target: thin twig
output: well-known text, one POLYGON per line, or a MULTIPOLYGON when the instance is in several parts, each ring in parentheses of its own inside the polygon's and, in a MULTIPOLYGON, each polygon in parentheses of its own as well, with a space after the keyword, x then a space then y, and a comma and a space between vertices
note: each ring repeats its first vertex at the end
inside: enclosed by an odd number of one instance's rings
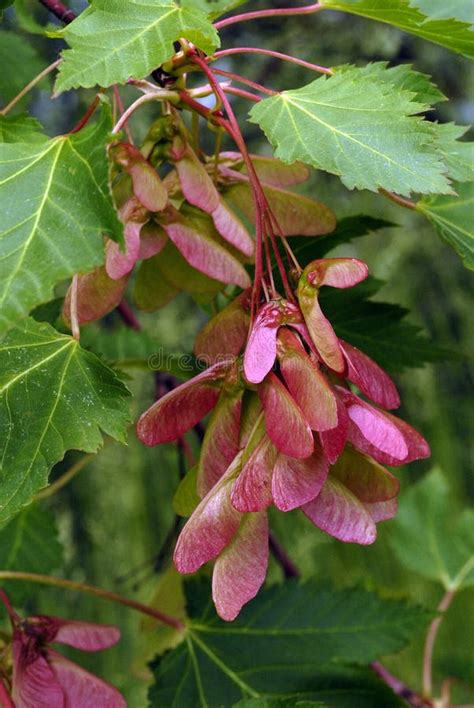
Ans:
POLYGON ((245 98, 254 102, 259 102, 262 100, 261 97, 255 95, 250 92, 230 86, 223 87, 223 92, 245 98))
POLYGON ((40 3, 52 14, 59 20, 65 24, 71 23, 77 16, 73 11, 66 7, 63 3, 58 0, 39 0, 40 3))
POLYGON ((227 26, 238 23, 251 20, 274 17, 293 16, 298 15, 313 14, 323 9, 323 5, 318 2, 304 7, 294 8, 287 8, 263 10, 245 13, 224 19, 218 22, 214 23, 215 29, 221 29, 227 26))
MULTIPOLYGON (((118 109, 121 115, 125 114, 125 109, 118 85, 114 85, 113 90, 118 109)), ((134 141, 127 121, 124 125, 124 130, 127 136, 128 140, 131 145, 134 145, 134 141)))
POLYGON ((22 98, 31 90, 44 78, 56 68, 61 63, 62 59, 58 59, 43 70, 35 77, 0 111, 0 115, 7 115, 22 98))
POLYGON ((401 206, 412 210, 416 210, 416 203, 410 200, 388 191, 380 187, 379 192, 388 199, 397 204, 401 206))
POLYGON ((69 133, 69 135, 75 134, 81 130, 86 126, 96 109, 100 102, 100 92, 92 101, 83 117, 82 117, 69 133))
POLYGON ((139 321, 134 312, 126 300, 122 300, 118 306, 117 310, 125 324, 130 328, 140 332, 141 329, 141 325, 139 321))
POLYGON ((80 342, 80 328, 78 314, 78 276, 77 274, 73 276, 71 286, 70 309, 70 319, 73 338, 80 342))
POLYGON ((274 534, 270 530, 269 535, 269 544, 276 561, 278 562, 282 569, 286 578, 299 578, 301 573, 288 555, 283 547, 276 538, 274 534))
POLYGON ((423 663, 423 695, 429 698, 432 696, 433 687, 432 678, 432 664, 434 647, 439 629, 445 614, 455 596, 457 588, 452 588, 445 593, 437 609, 441 614, 432 621, 428 630, 425 643, 423 663))
POLYGON ((236 73, 224 70, 213 68, 214 73, 225 77, 248 86, 256 90, 269 95, 277 95, 278 92, 271 89, 269 89, 262 85, 248 79, 236 73))
POLYGON ((397 678, 390 673, 380 662, 374 662, 370 665, 372 669, 387 686, 398 696, 404 699, 408 704, 414 708, 431 708, 432 704, 431 701, 426 700, 397 678))
POLYGON ((333 70, 327 67, 322 66, 303 60, 294 57, 280 52, 256 47, 239 47, 237 48, 231 48, 218 51, 213 56, 209 58, 209 61, 213 61, 231 55, 248 54, 248 53, 264 55, 272 57, 304 67, 316 72, 330 75, 333 74, 333 70))
POLYGON ((109 591, 90 585, 61 578, 40 574, 15 571, 0 571, 0 580, 10 580, 30 582, 57 587, 92 595, 105 599, 130 608, 152 617, 161 622, 176 629, 181 630, 185 629, 185 625, 179 620, 151 607, 113 592, 109 591))

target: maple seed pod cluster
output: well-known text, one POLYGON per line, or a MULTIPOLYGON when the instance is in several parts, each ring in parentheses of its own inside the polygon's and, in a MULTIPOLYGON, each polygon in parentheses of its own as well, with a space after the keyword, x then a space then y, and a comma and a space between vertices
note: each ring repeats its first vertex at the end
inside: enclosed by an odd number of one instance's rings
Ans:
POLYGON ((351 288, 366 278, 369 270, 364 262, 350 258, 332 258, 312 261, 301 274, 294 303, 278 296, 260 306, 251 324, 249 292, 245 291, 209 321, 196 339, 195 354, 209 364, 207 369, 161 398, 141 416, 137 428, 139 438, 148 446, 175 441, 210 413, 196 472, 196 489, 200 500, 181 533, 174 554, 175 565, 181 573, 193 573, 209 561, 213 561, 213 597, 218 614, 225 620, 234 620, 245 603, 254 597, 265 580, 268 558, 268 530, 267 509, 272 505, 284 513, 299 508, 314 525, 341 541, 363 544, 374 543, 377 523, 395 516, 399 482, 383 465, 398 466, 429 455, 429 446, 416 430, 387 411, 398 408, 401 398, 388 374, 359 349, 339 339, 319 303, 320 287, 351 288))

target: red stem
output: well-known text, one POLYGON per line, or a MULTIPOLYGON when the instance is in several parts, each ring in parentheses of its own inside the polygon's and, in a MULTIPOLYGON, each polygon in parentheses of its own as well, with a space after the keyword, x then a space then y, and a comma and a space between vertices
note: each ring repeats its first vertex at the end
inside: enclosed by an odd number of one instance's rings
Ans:
POLYGON ((279 564, 284 572, 285 578, 300 578, 300 572, 294 563, 288 555, 283 547, 270 530, 269 537, 269 546, 276 560, 279 564))
POLYGON ((320 73, 329 74, 333 73, 332 69, 308 62, 280 52, 271 50, 254 47, 239 47, 237 48, 230 48, 216 52, 209 60, 214 61, 226 56, 244 54, 248 53, 265 55, 272 57, 298 65, 320 73))
MULTIPOLYGON (((258 295, 263 274, 262 251, 263 236, 265 231, 265 219, 271 212, 261 184, 252 162, 235 115, 225 93, 205 60, 196 55, 192 57, 192 61, 200 67, 206 75, 212 88, 224 107, 227 114, 232 136, 238 147, 244 160, 252 187, 252 192, 255 206, 256 220, 256 256, 254 289, 252 295, 252 314, 258 304, 258 295)), ((267 220, 270 227, 270 236, 275 252, 275 256, 287 297, 293 300, 293 296, 282 260, 277 246, 270 219, 267 220)))
POLYGON ((100 100, 99 94, 96 96, 89 106, 85 114, 73 128, 69 131, 69 135, 79 132, 82 128, 86 126, 96 109, 99 104, 100 100))
POLYGON ((256 90, 269 95, 277 95, 276 91, 267 88, 236 73, 214 68, 213 73, 226 77, 243 84, 247 85, 256 90))
POLYGON ((298 8, 290 8, 274 9, 255 11, 230 17, 215 23, 214 26, 218 29, 237 23, 257 19, 261 19, 269 17, 276 17, 302 15, 315 13, 323 9, 323 6, 318 2, 307 6, 298 8))
POLYGON ((77 17, 75 13, 58 0, 39 0, 40 3, 51 13, 56 16, 58 20, 59 20, 65 24, 69 24, 77 17))
POLYGON ((252 101, 257 103, 261 101, 261 97, 255 95, 250 92, 230 86, 223 87, 224 92, 238 96, 252 101))
POLYGON ((141 325, 132 309, 126 300, 122 300, 118 306, 117 310, 124 322, 128 327, 137 331, 141 330, 141 325))

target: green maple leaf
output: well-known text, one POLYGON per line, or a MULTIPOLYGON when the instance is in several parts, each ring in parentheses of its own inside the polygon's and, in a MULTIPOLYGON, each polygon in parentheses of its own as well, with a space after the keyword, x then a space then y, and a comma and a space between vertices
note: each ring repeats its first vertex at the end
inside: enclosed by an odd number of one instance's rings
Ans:
MULTIPOLYGON (((410 0, 321 0, 324 7, 328 9, 340 10, 389 24, 433 42, 470 57, 474 57, 474 34, 470 29, 469 24, 455 19, 431 19, 417 9, 410 0)), ((450 8, 463 2, 470 3, 472 0, 450 0, 449 4, 450 8)), ((437 0, 418 0, 418 6, 423 1, 425 9, 437 0)), ((445 6, 448 4, 443 0, 437 1, 445 6)))
POLYGON ((397 517, 391 524, 390 542, 400 561, 411 570, 427 578, 441 583, 446 590, 458 590, 474 583, 474 511, 470 509, 461 509, 460 505, 450 492, 449 487, 442 473, 438 470, 434 470, 402 496, 397 517))
POLYGON ((243 698, 264 699, 284 699, 300 692, 305 700, 327 700, 330 706, 374 706, 387 705, 380 694, 369 701, 370 691, 377 693, 378 682, 363 686, 357 685, 364 675, 347 666, 348 663, 367 663, 386 653, 397 651, 410 639, 413 631, 428 620, 430 615, 424 610, 399 601, 383 599, 376 594, 358 588, 338 590, 312 582, 304 584, 292 582, 261 592, 231 625, 218 619, 209 601, 209 585, 193 582, 186 585, 189 618, 183 642, 157 662, 154 668, 156 683, 150 690, 150 705, 229 706, 243 698))
POLYGON ((100 122, 75 134, 62 136, 49 140, 32 140, 30 135, 25 143, 0 143, 0 210, 2 214, 0 237, 0 334, 13 325, 36 305, 51 300, 55 284, 76 273, 90 270, 104 261, 103 234, 107 235, 117 240, 121 238, 122 227, 117 218, 108 186, 108 163, 106 157, 106 145, 111 124, 109 110, 104 110, 100 122))
POLYGON ((417 8, 425 15, 431 19, 455 19, 467 23, 474 24, 474 3, 470 0, 411 0, 411 5, 417 8))
POLYGON ((94 4, 63 30, 62 34, 71 48, 64 51, 55 87, 56 94, 76 87, 109 86, 115 83, 125 83, 128 78, 142 79, 174 54, 173 43, 183 36, 207 53, 212 53, 219 44, 218 34, 205 14, 194 8, 180 7, 172 0, 129 0, 125 3, 121 0, 96 0, 94 4))
POLYGON ((286 163, 300 160, 315 167, 340 176, 346 187, 376 191, 381 188, 408 196, 411 192, 432 193, 449 193, 452 189, 443 173, 446 169, 436 151, 432 126, 416 114, 426 107, 413 101, 413 92, 394 89, 389 70, 387 81, 379 72, 345 66, 343 70, 328 78, 322 77, 299 89, 287 91, 262 101, 250 110, 250 121, 259 124, 276 150, 275 155, 286 163))
POLYGON ((101 428, 106 434, 123 441, 129 417, 127 398, 128 391, 113 371, 106 366, 93 354, 81 348, 76 340, 68 336, 60 334, 49 325, 27 318, 20 327, 12 330, 3 341, 0 350, 0 526, 30 501, 38 490, 45 486, 50 468, 62 458, 67 450, 74 449, 95 452, 102 443, 101 428))
POLYGON ((441 238, 449 244, 462 258, 465 266, 474 271, 474 182, 467 182, 453 185, 458 195, 440 196, 425 198, 417 203, 417 209, 422 213, 432 222, 441 238))

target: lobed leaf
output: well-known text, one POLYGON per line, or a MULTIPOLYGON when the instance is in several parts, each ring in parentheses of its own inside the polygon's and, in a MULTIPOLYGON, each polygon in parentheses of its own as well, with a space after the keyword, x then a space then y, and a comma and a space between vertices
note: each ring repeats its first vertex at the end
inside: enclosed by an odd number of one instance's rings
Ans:
POLYGON ((253 106, 250 112, 250 121, 259 124, 276 150, 275 155, 288 163, 298 160, 339 176, 347 187, 376 191, 381 188, 405 195, 415 192, 426 193, 450 193, 451 189, 444 174, 445 168, 437 153, 430 124, 415 115, 424 109, 423 104, 414 102, 412 93, 399 89, 377 76, 366 75, 363 68, 347 68, 330 77, 322 77, 299 89, 281 92, 278 96, 268 98, 253 106))
POLYGON ((124 84, 129 78, 142 79, 170 58, 174 52, 173 43, 183 37, 189 40, 208 55, 220 44, 217 32, 204 13, 195 8, 181 7, 172 0, 128 0, 125 4, 120 0, 97 0, 88 9, 62 31, 62 35, 71 47, 63 52, 55 88, 57 94, 73 88, 98 86, 107 87, 117 83, 124 84))
MULTIPOLYGON (((459 19, 435 19, 422 13, 415 5, 423 2, 422 11, 433 5, 433 0, 323 0, 322 4, 328 9, 340 10, 389 24, 410 33, 470 57, 474 57, 474 36, 467 22, 459 20, 464 17, 465 9, 459 19)), ((463 3, 470 0, 450 0, 449 4, 443 2, 443 7, 452 12, 454 4, 463 8, 463 3)), ((442 0, 434 0, 435 6, 438 10, 442 0)))
POLYGON ((108 186, 108 166, 106 156, 106 145, 111 124, 110 111, 104 108, 99 122, 77 133, 59 137, 39 143, 22 143, 0 144, 0 204, 3 217, 0 235, 0 279, 2 286, 0 297, 0 333, 13 326, 35 306, 52 299, 55 284, 79 272, 86 272, 104 263, 103 234, 120 241, 122 229, 115 212, 108 186))
POLYGON ((102 443, 101 430, 120 441, 124 441, 129 416, 127 399, 128 391, 113 371, 106 366, 93 354, 81 348, 74 338, 60 334, 49 325, 27 319, 7 335, 0 348, 0 430, 2 469, 0 488, 0 525, 4 523, 30 501, 38 490, 45 486, 50 468, 63 457, 67 449, 74 449, 95 452, 102 443))
POLYGON ((382 697, 377 691, 378 682, 368 677, 363 670, 347 666, 348 662, 367 663, 401 648, 430 616, 427 612, 398 600, 384 599, 375 593, 360 589, 335 590, 312 581, 305 584, 290 582, 266 590, 244 608, 238 618, 230 625, 219 620, 209 602, 209 586, 193 582, 188 585, 188 611, 191 615, 186 641, 154 664, 155 683, 149 694, 151 706, 184 705, 230 706, 243 698, 253 698, 260 705, 265 705, 265 699, 282 700, 286 706, 288 697, 301 692, 304 700, 319 699, 342 708, 376 708, 392 706, 393 694, 382 697))
POLYGON ((436 229, 441 238, 453 248, 463 260, 464 265, 471 270, 474 270, 474 222, 473 218, 474 196, 474 182, 467 182, 453 185, 457 192, 457 196, 440 196, 425 198, 417 203, 417 209, 426 216, 436 229))

